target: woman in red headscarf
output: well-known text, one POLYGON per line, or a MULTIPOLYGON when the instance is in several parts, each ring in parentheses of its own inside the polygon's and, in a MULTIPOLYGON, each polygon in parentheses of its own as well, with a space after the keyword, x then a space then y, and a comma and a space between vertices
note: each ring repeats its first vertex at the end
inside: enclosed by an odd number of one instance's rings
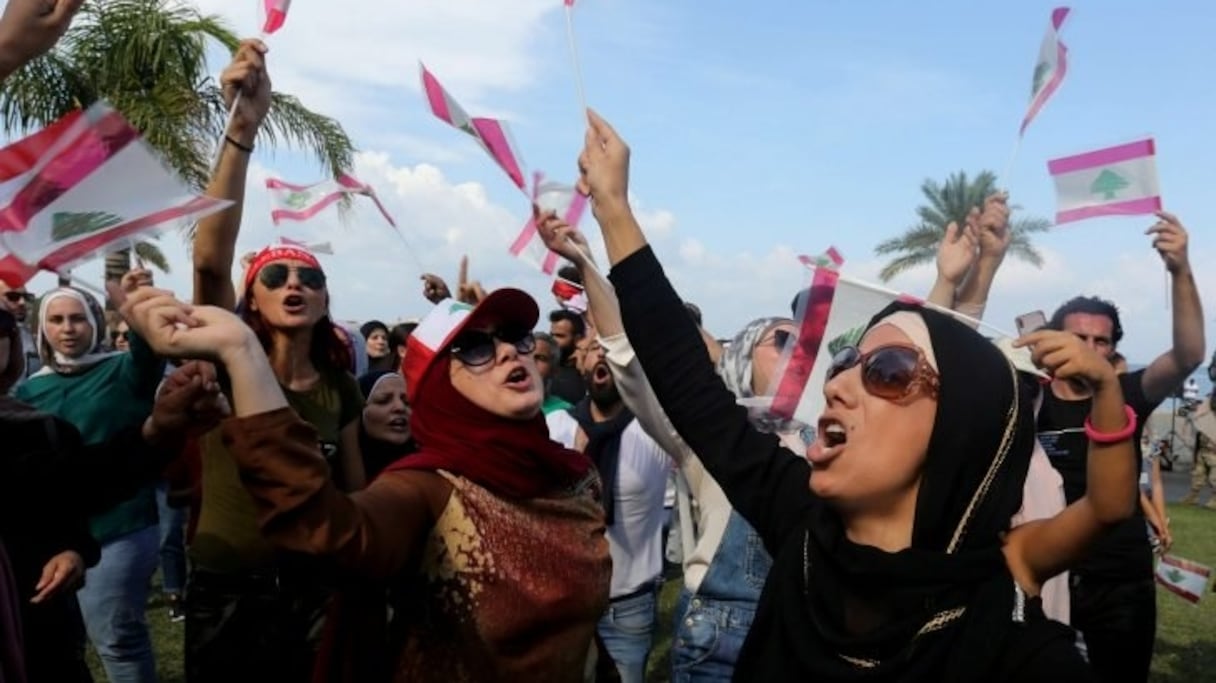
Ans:
MULTIPOLYGON (((230 314, 218 309, 185 306, 166 293, 140 292, 123 309, 159 352, 172 356, 205 356, 221 361, 232 378, 235 419, 226 423, 223 433, 258 509, 261 530, 274 544, 296 551, 328 556, 345 570, 387 587, 394 598, 388 653, 379 674, 347 675, 348 680, 439 681, 582 681, 596 623, 606 607, 611 566, 605 537, 599 478, 586 457, 550 441, 541 409, 543 390, 532 356, 535 344, 531 331, 540 315, 535 301, 517 289, 495 290, 475 308, 449 300, 441 301, 411 336, 403 370, 412 411, 411 428, 422 449, 389 467, 366 490, 346 496, 329 480, 311 428, 296 415, 275 383, 254 337, 230 314)), ((348 659, 338 664, 367 665, 348 659)))

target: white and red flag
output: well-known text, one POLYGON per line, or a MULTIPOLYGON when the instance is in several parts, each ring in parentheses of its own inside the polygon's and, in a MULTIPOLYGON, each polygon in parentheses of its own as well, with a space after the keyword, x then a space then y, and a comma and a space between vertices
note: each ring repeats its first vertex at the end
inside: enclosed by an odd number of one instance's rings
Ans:
POLYGON ((1212 573, 1212 569, 1204 565, 1170 555, 1164 555, 1158 562, 1155 573, 1156 582, 1164 588, 1193 604, 1197 605, 1206 591, 1212 573))
POLYGON ((424 65, 420 65, 423 90, 432 113, 441 120, 473 137, 520 190, 527 191, 522 161, 507 126, 504 122, 492 118, 470 117, 424 65))
POLYGON ((1048 161, 1048 169, 1054 181, 1057 194, 1056 224, 1109 215, 1134 215, 1149 214, 1161 210, 1162 204, 1155 160, 1155 142, 1151 138, 1048 161))
POLYGON ((1033 74, 1030 104, 1021 124, 1018 135, 1022 135, 1030 123, 1060 86, 1067 72, 1067 48, 1059 39, 1059 32, 1070 11, 1069 7, 1060 7, 1053 10, 1050 24, 1041 44, 1040 51, 1033 74))
POLYGON ((307 221, 331 205, 348 195, 358 195, 370 197, 388 223, 395 228, 396 222, 378 198, 372 187, 348 174, 343 174, 336 179, 309 185, 292 184, 275 178, 268 178, 265 183, 270 193, 272 204, 271 218, 276 225, 283 221, 307 221))
POLYGON ((830 256, 834 249, 821 257, 829 263, 824 266, 805 256, 799 259, 812 270, 812 284, 798 313, 796 343, 785 349, 779 369, 763 400, 747 399, 749 408, 758 409, 783 420, 793 420, 808 426, 815 425, 826 406, 823 391, 827 371, 833 358, 841 349, 858 344, 871 318, 892 303, 898 301, 920 305, 948 314, 972 326, 986 328, 986 333, 1020 371, 1038 373, 1024 349, 1014 350, 1008 343, 1010 336, 999 330, 956 312, 933 305, 917 297, 884 288, 841 274, 838 269, 841 264, 830 256))
POLYGON ((184 186, 120 114, 100 101, 85 111, 74 112, 41 131, 0 150, 0 256, 0 278, 13 287, 24 283, 41 269, 60 272, 105 252, 107 248, 152 236, 227 207, 231 202, 200 196, 184 186))
MULTIPOLYGON (((543 210, 553 210, 565 223, 576 228, 587 206, 587 197, 578 192, 575 188, 557 183, 544 181, 542 173, 536 172, 534 176, 532 195, 533 203, 538 205, 543 210)), ((546 247, 539 235, 538 227, 534 219, 530 217, 509 248, 509 252, 514 256, 537 267, 546 275, 554 275, 560 256, 546 247)))
POLYGON ((298 247, 315 254, 333 255, 334 253, 331 242, 309 243, 285 237, 280 237, 280 245, 298 247))
POLYGON ((279 30, 285 23, 292 0, 263 0, 264 18, 262 33, 267 36, 272 34, 279 30))

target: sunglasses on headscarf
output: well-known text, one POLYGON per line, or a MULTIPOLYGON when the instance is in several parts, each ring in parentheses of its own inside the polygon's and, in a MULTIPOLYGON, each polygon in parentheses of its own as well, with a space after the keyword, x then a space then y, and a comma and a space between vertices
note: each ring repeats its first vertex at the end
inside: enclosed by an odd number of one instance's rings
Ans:
POLYGON ((308 266, 292 267, 282 263, 272 263, 263 267, 258 274, 259 281, 268 289, 274 290, 285 286, 293 269, 301 285, 311 290, 320 290, 326 286, 326 277, 321 269, 308 266))
POLYGON ((863 385, 868 393, 882 399, 896 401, 912 395, 919 389, 932 398, 937 398, 939 387, 939 375, 929 364, 921 350, 911 346, 899 345, 885 345, 863 354, 856 346, 845 347, 834 356, 825 378, 825 382, 860 364, 863 385))
POLYGON ((490 332, 473 330, 461 333, 451 345, 451 353, 466 366, 475 367, 487 364, 493 360, 496 354, 496 342, 500 341, 513 345, 519 354, 528 355, 536 349, 536 341, 532 332, 526 329, 509 327, 490 332))

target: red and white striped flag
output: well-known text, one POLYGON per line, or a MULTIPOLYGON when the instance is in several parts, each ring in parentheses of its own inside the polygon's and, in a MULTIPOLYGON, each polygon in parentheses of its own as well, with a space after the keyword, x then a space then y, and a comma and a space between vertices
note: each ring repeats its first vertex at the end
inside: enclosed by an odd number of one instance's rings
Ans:
POLYGON ((1164 555, 1158 562, 1155 573, 1156 582, 1169 591, 1193 604, 1197 605, 1206 591, 1212 572, 1211 568, 1201 564, 1170 555, 1164 555))
POLYGON ((346 195, 361 195, 371 198, 388 223, 395 228, 396 222, 378 198, 373 188, 348 174, 343 174, 339 178, 310 185, 291 184, 278 179, 268 178, 265 184, 270 192, 272 204, 271 218, 277 226, 281 221, 307 221, 346 195))
POLYGON ((1031 100, 1019 130, 1020 136, 1061 84, 1067 71, 1067 47, 1059 40, 1059 32, 1070 11, 1068 7, 1061 7, 1053 10, 1049 27, 1041 45, 1032 80, 1031 100))
POLYGON ((1155 162, 1155 142, 1150 138, 1049 161, 1048 169, 1053 178, 1057 193, 1057 224, 1110 215, 1138 215, 1161 211, 1162 204, 1155 162))
MULTIPOLYGON (((544 182, 542 173, 536 172, 534 176, 532 199, 542 210, 554 210, 571 228, 577 226, 587 206, 587 198, 572 187, 552 182, 544 182)), ((552 275, 556 272, 559 255, 546 247, 541 239, 534 219, 530 218, 509 248, 509 252, 514 256, 537 267, 546 275, 552 275)))
POLYGON ((285 237, 280 237, 280 244, 287 246, 292 246, 301 248, 315 254, 333 255, 334 251, 330 242, 315 243, 311 244, 285 237))
POLYGON ((227 207, 232 202, 196 195, 167 170, 163 162, 119 113, 100 101, 84 112, 76 111, 41 131, 0 150, 0 274, 0 278, 13 287, 24 283, 41 269, 59 272, 105 252, 106 248, 148 237, 227 207))
POLYGON ((523 165, 519 154, 506 124, 496 119, 471 117, 465 111, 428 70, 420 63, 422 86, 431 112, 441 120, 473 137, 520 190, 526 190, 523 165))
MULTIPOLYGON (((848 277, 838 272, 838 265, 820 266, 802 257, 813 273, 809 294, 798 312, 798 330, 796 343, 786 350, 769 393, 768 411, 778 418, 795 420, 807 426, 815 426, 826 405, 823 392, 827 370, 832 359, 841 349, 858 344, 870 319, 891 303, 899 301, 925 306, 953 316, 970 325, 985 327, 998 346, 1019 370, 1035 372, 1033 365, 1021 350, 1015 350, 1001 342, 1009 338, 1008 334, 950 310, 940 308, 915 297, 848 277)), ((750 406, 760 408, 766 407, 752 400, 750 406)))
POLYGON ((264 0, 263 5, 265 17, 262 32, 265 35, 271 35, 280 29, 284 25, 292 0, 264 0))

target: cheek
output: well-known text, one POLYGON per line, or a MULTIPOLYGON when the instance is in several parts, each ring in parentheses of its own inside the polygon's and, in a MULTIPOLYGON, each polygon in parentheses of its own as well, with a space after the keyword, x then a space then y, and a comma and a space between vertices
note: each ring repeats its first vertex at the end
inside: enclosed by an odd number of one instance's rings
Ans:
POLYGON ((775 349, 767 346, 757 348, 753 354, 753 391, 758 395, 766 394, 770 388, 770 384, 780 360, 780 355, 775 349))

